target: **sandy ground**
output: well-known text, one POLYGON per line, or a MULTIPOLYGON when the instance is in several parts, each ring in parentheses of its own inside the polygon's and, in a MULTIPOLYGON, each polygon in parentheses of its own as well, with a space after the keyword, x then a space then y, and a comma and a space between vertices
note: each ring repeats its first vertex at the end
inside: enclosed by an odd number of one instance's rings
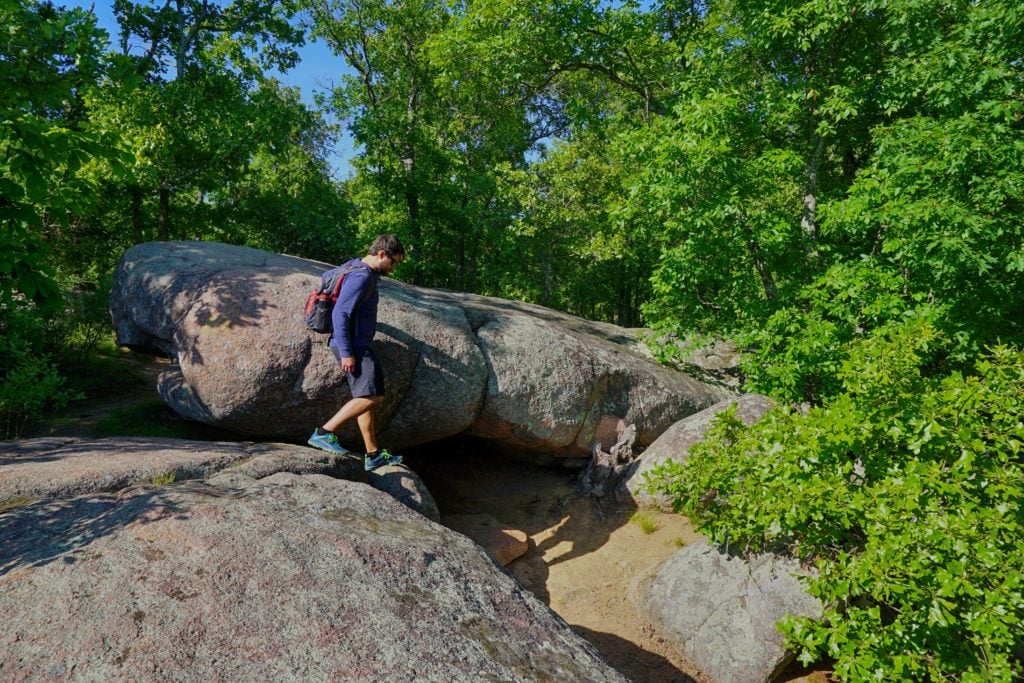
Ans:
POLYGON ((645 513, 657 528, 646 534, 638 522, 629 522, 633 511, 608 500, 582 498, 576 492, 577 470, 507 460, 488 452, 483 444, 453 443, 453 452, 442 455, 435 450, 411 456, 410 463, 434 494, 443 515, 484 512, 506 524, 526 532, 531 542, 528 553, 507 566, 517 579, 567 621, 570 626, 596 646, 614 667, 634 681, 656 683, 704 681, 698 670, 655 633, 634 610, 628 596, 632 581, 671 555, 681 545, 697 538, 688 520, 680 516, 645 513))
MULTIPOLYGON (((437 501, 443 515, 486 513, 530 536, 529 552, 506 567, 521 583, 558 613, 572 628, 598 648, 612 666, 637 683, 709 683, 699 670, 660 636, 633 608, 629 595, 631 586, 683 545, 698 538, 686 517, 645 510, 646 524, 641 524, 630 507, 615 503, 611 498, 593 499, 580 496, 575 488, 579 470, 556 464, 541 464, 496 453, 485 441, 454 440, 406 452, 407 463, 421 476, 437 501)), ((134 403, 158 398, 154 388, 157 375, 168 363, 130 354, 131 367, 143 375, 138 388, 107 400, 68 406, 56 424, 38 434, 91 437, 96 423, 109 412, 134 403)), ((823 671, 807 672, 791 666, 780 680, 792 682, 823 683, 829 679, 823 671)), ((218 438, 217 432, 205 437, 203 428, 197 427, 194 438, 218 438)))

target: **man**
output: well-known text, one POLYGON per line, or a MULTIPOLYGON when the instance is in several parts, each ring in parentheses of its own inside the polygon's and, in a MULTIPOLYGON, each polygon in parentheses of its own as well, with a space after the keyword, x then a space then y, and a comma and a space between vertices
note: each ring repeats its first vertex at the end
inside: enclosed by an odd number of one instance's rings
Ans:
POLYGON ((351 420, 356 420, 365 445, 364 468, 368 471, 402 462, 402 457, 379 448, 376 440, 374 412, 384 399, 384 385, 382 368, 371 347, 376 328, 379 296, 376 285, 380 276, 389 274, 404 258, 404 248, 396 235, 386 234, 377 237, 370 247, 368 255, 345 264, 350 271, 345 275, 332 315, 333 331, 329 345, 346 376, 352 396, 323 427, 315 429, 308 441, 309 445, 329 452, 352 454, 340 445, 334 432, 351 420))

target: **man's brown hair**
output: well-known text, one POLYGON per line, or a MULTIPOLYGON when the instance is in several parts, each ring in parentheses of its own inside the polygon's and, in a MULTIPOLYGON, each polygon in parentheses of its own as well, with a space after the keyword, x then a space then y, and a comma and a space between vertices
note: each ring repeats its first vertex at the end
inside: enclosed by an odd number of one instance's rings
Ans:
POLYGON ((375 239, 369 248, 368 253, 374 255, 383 250, 392 257, 400 256, 404 257, 405 253, 404 247, 396 234, 382 234, 375 239))

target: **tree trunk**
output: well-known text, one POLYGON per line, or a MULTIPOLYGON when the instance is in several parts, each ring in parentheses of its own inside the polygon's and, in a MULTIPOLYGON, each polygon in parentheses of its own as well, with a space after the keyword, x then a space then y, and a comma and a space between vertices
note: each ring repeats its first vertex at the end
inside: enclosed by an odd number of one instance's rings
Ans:
MULTIPOLYGON (((424 257, 422 239, 422 233, 419 216, 419 197, 413 181, 413 160, 409 158, 402 161, 407 163, 405 177, 405 196, 410 227, 410 235, 414 246, 418 251, 420 258, 424 257)), ((412 283, 419 286, 423 286, 423 271, 422 264, 419 258, 414 260, 413 264, 412 283)))
POLYGON ((466 291, 466 274, 467 269, 466 246, 466 239, 459 239, 456 245, 456 258, 455 287, 456 291, 466 291))
POLYGON ((137 185, 131 185, 129 189, 130 201, 130 214, 132 233, 137 241, 144 241, 145 237, 142 215, 142 200, 143 202, 142 189, 137 185))
POLYGON ((743 228, 746 234, 747 240, 747 245, 756 271, 761 281, 766 298, 770 300, 776 299, 778 295, 776 285, 772 273, 765 262, 759 245, 754 238, 752 230, 744 223, 743 228))
MULTIPOLYGON (((416 117, 416 111, 417 91, 413 83, 407 98, 405 121, 406 127, 404 148, 401 161, 404 169, 404 176, 405 196, 412 240, 422 255, 422 229, 420 223, 420 200, 415 181, 415 151, 413 135, 416 117)), ((424 285, 423 265, 418 259, 413 264, 412 282, 416 285, 424 285)))
POLYGON ((814 135, 814 149, 807 161, 806 168, 806 181, 803 198, 803 209, 801 219, 801 230, 805 254, 812 269, 816 270, 820 262, 820 254, 818 248, 817 203, 817 192, 818 176, 824 149, 824 138, 819 135, 814 135))
POLYGON ((543 266, 544 284, 543 284, 541 305, 551 307, 553 299, 554 281, 553 268, 549 257, 546 257, 543 266))
POLYGON ((614 320, 615 324, 625 327, 629 327, 629 322, 632 296, 625 272, 620 272, 618 277, 617 298, 614 320))
POLYGON ((170 221, 170 189, 162 185, 160 186, 159 193, 158 235, 158 240, 165 241, 170 239, 171 230, 170 221))
POLYGON ((180 79, 184 75, 188 44, 188 40, 189 32, 186 30, 184 9, 181 0, 178 0, 177 5, 178 41, 175 47, 175 56, 176 78, 180 79))

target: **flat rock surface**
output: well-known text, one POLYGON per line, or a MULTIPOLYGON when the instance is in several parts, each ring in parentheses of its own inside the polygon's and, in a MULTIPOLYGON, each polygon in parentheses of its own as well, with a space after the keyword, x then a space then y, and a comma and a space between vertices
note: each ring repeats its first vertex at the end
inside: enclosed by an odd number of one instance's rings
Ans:
POLYGON ((117 490, 133 484, 150 481, 156 478, 179 480, 204 478, 231 466, 238 467, 240 472, 256 478, 283 471, 299 473, 321 473, 350 479, 365 480, 361 461, 344 459, 305 447, 288 444, 273 444, 195 441, 167 438, 133 437, 115 437, 99 439, 46 437, 0 443, 0 502, 17 498, 38 499, 117 490))
POLYGON ((218 476, 219 485, 195 481, 34 503, 0 515, 0 610, 6 616, 0 636, 0 679, 21 680, 40 677, 106 680, 236 681, 241 680, 475 681, 625 681, 589 645, 466 538, 428 520, 367 485, 318 475, 277 474, 259 481, 236 473, 218 476))

